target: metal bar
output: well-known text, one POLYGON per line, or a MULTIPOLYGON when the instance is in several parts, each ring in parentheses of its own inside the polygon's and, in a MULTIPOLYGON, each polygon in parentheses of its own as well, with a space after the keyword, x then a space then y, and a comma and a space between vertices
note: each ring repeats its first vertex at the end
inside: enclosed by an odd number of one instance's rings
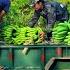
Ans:
POLYGON ((51 58, 47 64, 46 63, 45 70, 49 70, 52 64, 54 63, 55 59, 56 58, 51 58))
POLYGON ((70 46, 66 45, 52 45, 48 44, 46 45, 22 45, 18 46, 8 45, 0 45, 0 48, 4 48, 8 49, 8 48, 21 49, 26 47, 29 48, 36 48, 49 47, 54 47, 52 48, 59 47, 70 47, 70 46))

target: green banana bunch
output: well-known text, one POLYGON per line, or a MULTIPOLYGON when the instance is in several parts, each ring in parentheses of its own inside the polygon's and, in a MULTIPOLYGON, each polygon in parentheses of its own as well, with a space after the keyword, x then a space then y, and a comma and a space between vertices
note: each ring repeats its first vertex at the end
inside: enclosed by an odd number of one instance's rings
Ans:
POLYGON ((17 36, 15 38, 11 38, 13 39, 13 43, 17 45, 23 44, 25 42, 26 38, 27 29, 24 27, 22 29, 21 27, 17 33, 16 32, 17 36))
POLYGON ((17 32, 19 28, 17 25, 10 24, 12 25, 8 25, 4 26, 3 30, 3 34, 4 40, 8 43, 12 43, 12 37, 15 36, 15 32, 17 32))
POLYGON ((4 37, 5 41, 9 43, 10 44, 11 43, 15 45, 20 45, 24 44, 24 46, 27 42, 31 44, 33 43, 34 44, 34 42, 38 40, 39 38, 39 33, 42 32, 43 32, 41 28, 39 27, 34 28, 26 27, 20 27, 17 25, 11 24, 4 27, 4 29, 3 34, 4 32, 4 37), (31 43, 31 42, 32 42, 32 43, 31 43))
POLYGON ((69 29, 68 26, 68 22, 65 21, 64 23, 59 23, 54 29, 53 27, 52 38, 54 42, 54 43, 58 44, 64 41, 65 38, 69 29))

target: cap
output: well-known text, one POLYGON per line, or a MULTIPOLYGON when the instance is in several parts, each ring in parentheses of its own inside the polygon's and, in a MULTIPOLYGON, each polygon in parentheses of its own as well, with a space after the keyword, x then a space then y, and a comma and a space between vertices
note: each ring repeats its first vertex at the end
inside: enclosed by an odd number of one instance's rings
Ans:
POLYGON ((44 0, 35 0, 35 2, 41 1, 40 2, 44 3, 44 0))
POLYGON ((35 0, 35 3, 39 1, 41 0, 35 0))
POLYGON ((39 1, 40 2, 44 3, 44 0, 36 0, 32 3, 31 7, 32 6, 39 1))

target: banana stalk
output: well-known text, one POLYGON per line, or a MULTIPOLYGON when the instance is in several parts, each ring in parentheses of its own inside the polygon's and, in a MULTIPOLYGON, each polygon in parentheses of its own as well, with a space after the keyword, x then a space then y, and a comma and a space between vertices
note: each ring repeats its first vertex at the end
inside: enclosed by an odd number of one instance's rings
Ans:
MULTIPOLYGON (((28 41, 27 39, 23 45, 33 45, 34 43, 33 39, 29 39, 28 41)), ((25 56, 28 50, 28 48, 26 46, 22 51, 22 52, 25 56)))
POLYGON ((22 52, 25 56, 28 50, 28 48, 24 48, 22 51, 22 52))

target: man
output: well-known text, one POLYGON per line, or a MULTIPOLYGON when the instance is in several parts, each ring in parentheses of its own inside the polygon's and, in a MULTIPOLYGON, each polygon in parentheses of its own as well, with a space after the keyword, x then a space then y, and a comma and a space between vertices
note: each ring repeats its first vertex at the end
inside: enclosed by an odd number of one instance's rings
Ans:
POLYGON ((0 0, 0 23, 2 21, 3 17, 9 10, 10 4, 10 0, 0 0))
POLYGON ((68 14, 67 10, 65 6, 56 2, 46 2, 42 0, 36 0, 35 4, 34 2, 34 7, 35 11, 33 16, 30 22, 29 21, 29 25, 30 27, 34 27, 34 26, 37 22, 40 16, 43 16, 47 21, 46 27, 47 29, 47 38, 49 42, 50 40, 50 39, 52 36, 52 27, 55 21, 62 21, 62 22, 66 20, 68 20, 68 14))
POLYGON ((1 36, 2 28, 3 24, 2 23, 3 17, 8 13, 10 5, 10 0, 0 0, 0 39, 1 41, 1 36))

